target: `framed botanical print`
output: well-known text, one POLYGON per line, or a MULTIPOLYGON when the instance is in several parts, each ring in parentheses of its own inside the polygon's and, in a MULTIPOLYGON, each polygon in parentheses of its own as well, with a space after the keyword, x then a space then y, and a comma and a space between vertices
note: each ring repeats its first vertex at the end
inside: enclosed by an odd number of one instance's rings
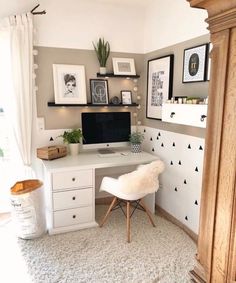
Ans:
POLYGON ((91 100, 92 104, 108 104, 109 100, 108 93, 108 82, 107 80, 99 79, 90 79, 90 84, 91 100))
POLYGON ((171 98, 172 94, 173 72, 174 55, 167 55, 167 56, 156 58, 148 61, 147 89, 146 108, 146 117, 152 119, 157 119, 162 120, 162 106, 165 101, 171 98))
POLYGON ((85 75, 85 70, 84 66, 80 65, 71 65, 53 64, 53 69, 54 89, 55 103, 62 104, 87 104, 86 88, 85 75))
POLYGON ((184 50, 183 71, 183 83, 197 82, 201 82, 206 80, 207 59, 208 59, 208 44, 204 44, 202 45, 190 48, 184 50))

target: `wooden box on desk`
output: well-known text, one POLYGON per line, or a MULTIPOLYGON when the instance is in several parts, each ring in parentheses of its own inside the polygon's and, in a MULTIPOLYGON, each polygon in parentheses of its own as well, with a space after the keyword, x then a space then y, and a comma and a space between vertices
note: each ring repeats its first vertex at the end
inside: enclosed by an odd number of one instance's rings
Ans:
POLYGON ((51 146, 39 148, 37 150, 37 156, 38 158, 48 160, 52 160, 58 158, 63 157, 67 155, 67 147, 62 145, 54 145, 56 146, 51 146))

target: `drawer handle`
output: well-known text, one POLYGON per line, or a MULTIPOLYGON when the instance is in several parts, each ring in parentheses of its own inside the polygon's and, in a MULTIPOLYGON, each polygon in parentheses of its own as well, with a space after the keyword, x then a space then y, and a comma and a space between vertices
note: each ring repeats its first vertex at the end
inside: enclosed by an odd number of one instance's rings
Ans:
POLYGON ((201 115, 200 121, 203 122, 204 122, 204 121, 207 116, 205 115, 201 115))
POLYGON ((76 199, 75 195, 73 198, 72 196, 72 200, 75 200, 76 199))
POLYGON ((73 183, 76 179, 74 176, 72 179, 73 183))
POLYGON ((171 112, 170 117, 171 118, 173 118, 175 114, 175 112, 171 112))
POLYGON ((73 217, 74 220, 76 217, 76 215, 71 216, 73 217))

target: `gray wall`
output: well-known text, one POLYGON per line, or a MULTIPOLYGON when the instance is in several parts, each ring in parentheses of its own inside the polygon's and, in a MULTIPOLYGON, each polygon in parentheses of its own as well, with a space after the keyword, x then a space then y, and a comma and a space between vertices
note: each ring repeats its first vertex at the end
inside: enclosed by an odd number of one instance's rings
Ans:
MULTIPOLYGON (((147 68, 148 60, 160 57, 171 54, 174 54, 174 65, 173 88, 173 96, 207 97, 208 93, 208 87, 209 83, 207 82, 182 83, 183 61, 183 57, 184 49, 207 43, 210 41, 209 35, 205 35, 171 46, 149 53, 145 55, 144 72, 147 75, 147 68)), ((146 103, 147 83, 147 79, 146 77, 143 87, 143 92, 145 95, 145 99, 143 99, 143 107, 145 111, 143 111, 143 124, 150 127, 155 128, 161 129, 178 133, 186 134, 199 137, 204 137, 205 133, 205 129, 200 128, 174 124, 163 122, 158 120, 148 119, 146 118, 146 103)))
MULTIPOLYGON (((122 107, 120 108, 102 108, 98 107, 94 108, 76 107, 48 107, 47 104, 50 101, 54 101, 53 76, 52 64, 61 64, 84 65, 86 74, 87 100, 89 103, 91 100, 90 94, 89 79, 96 78, 96 73, 99 72, 99 66, 97 58, 93 50, 84 50, 59 48, 39 47, 35 47, 38 51, 38 56, 35 57, 38 68, 36 72, 36 85, 38 86, 37 99, 37 117, 44 117, 45 121, 45 129, 63 129, 77 127, 81 127, 81 112, 95 111, 127 111, 136 112, 136 108, 131 107, 127 108, 122 107)), ((136 98, 133 90, 134 84, 133 80, 130 80, 118 78, 108 78, 109 98, 116 96, 120 97, 120 90, 131 90, 133 93, 133 99, 136 103, 136 98)), ((107 71, 112 72, 112 57, 119 57, 134 58, 135 60, 136 73, 141 75, 141 77, 138 81, 138 85, 143 85, 144 55, 142 54, 116 53, 112 52, 109 58, 107 65, 107 71)), ((135 120, 132 118, 132 124, 135 124, 135 120)), ((141 96, 140 92, 137 93, 141 96)))
MULTIPOLYGON (((89 79, 96 78, 96 74, 99 70, 99 65, 94 50, 88 50, 68 49, 60 48, 36 47, 38 54, 35 58, 38 65, 36 83, 38 87, 37 98, 37 116, 45 118, 45 129, 57 129, 79 127, 81 126, 81 112, 95 111, 127 111, 136 112, 137 109, 131 107, 127 109, 123 107, 119 108, 102 108, 98 107, 94 108, 76 107, 55 108, 47 106, 47 102, 54 101, 53 78, 52 64, 66 64, 85 65, 87 92, 87 101, 91 101, 90 96, 89 79)), ((142 96, 141 103, 141 110, 138 111, 139 119, 143 125, 151 127, 184 134, 200 137, 204 137, 205 133, 205 129, 168 123, 146 118, 146 104, 147 82, 147 60, 171 54, 174 54, 174 68, 173 91, 173 96, 193 96, 206 97, 208 94, 208 82, 202 82, 182 84, 183 55, 184 49, 209 42, 209 34, 174 45, 146 54, 120 53, 111 52, 107 65, 107 71, 112 73, 112 57, 118 57, 135 58, 136 73, 140 75, 138 82, 138 95, 142 96)), ((131 90, 133 94, 133 99, 136 103, 136 98, 133 90, 134 84, 133 80, 129 80, 117 78, 109 78, 108 82, 109 90, 109 98, 116 96, 120 97, 120 90, 131 90)), ((135 124, 136 120, 132 119, 132 124, 135 124)))

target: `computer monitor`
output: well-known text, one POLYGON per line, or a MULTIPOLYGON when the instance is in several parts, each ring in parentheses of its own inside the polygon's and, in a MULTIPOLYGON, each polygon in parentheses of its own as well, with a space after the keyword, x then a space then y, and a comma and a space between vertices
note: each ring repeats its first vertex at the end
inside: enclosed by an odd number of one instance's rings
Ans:
POLYGON ((83 148, 87 149, 90 148, 106 148, 113 147, 128 146, 129 137, 131 130, 131 123, 130 112, 87 112, 82 114, 82 130, 84 139, 83 142, 83 148))

